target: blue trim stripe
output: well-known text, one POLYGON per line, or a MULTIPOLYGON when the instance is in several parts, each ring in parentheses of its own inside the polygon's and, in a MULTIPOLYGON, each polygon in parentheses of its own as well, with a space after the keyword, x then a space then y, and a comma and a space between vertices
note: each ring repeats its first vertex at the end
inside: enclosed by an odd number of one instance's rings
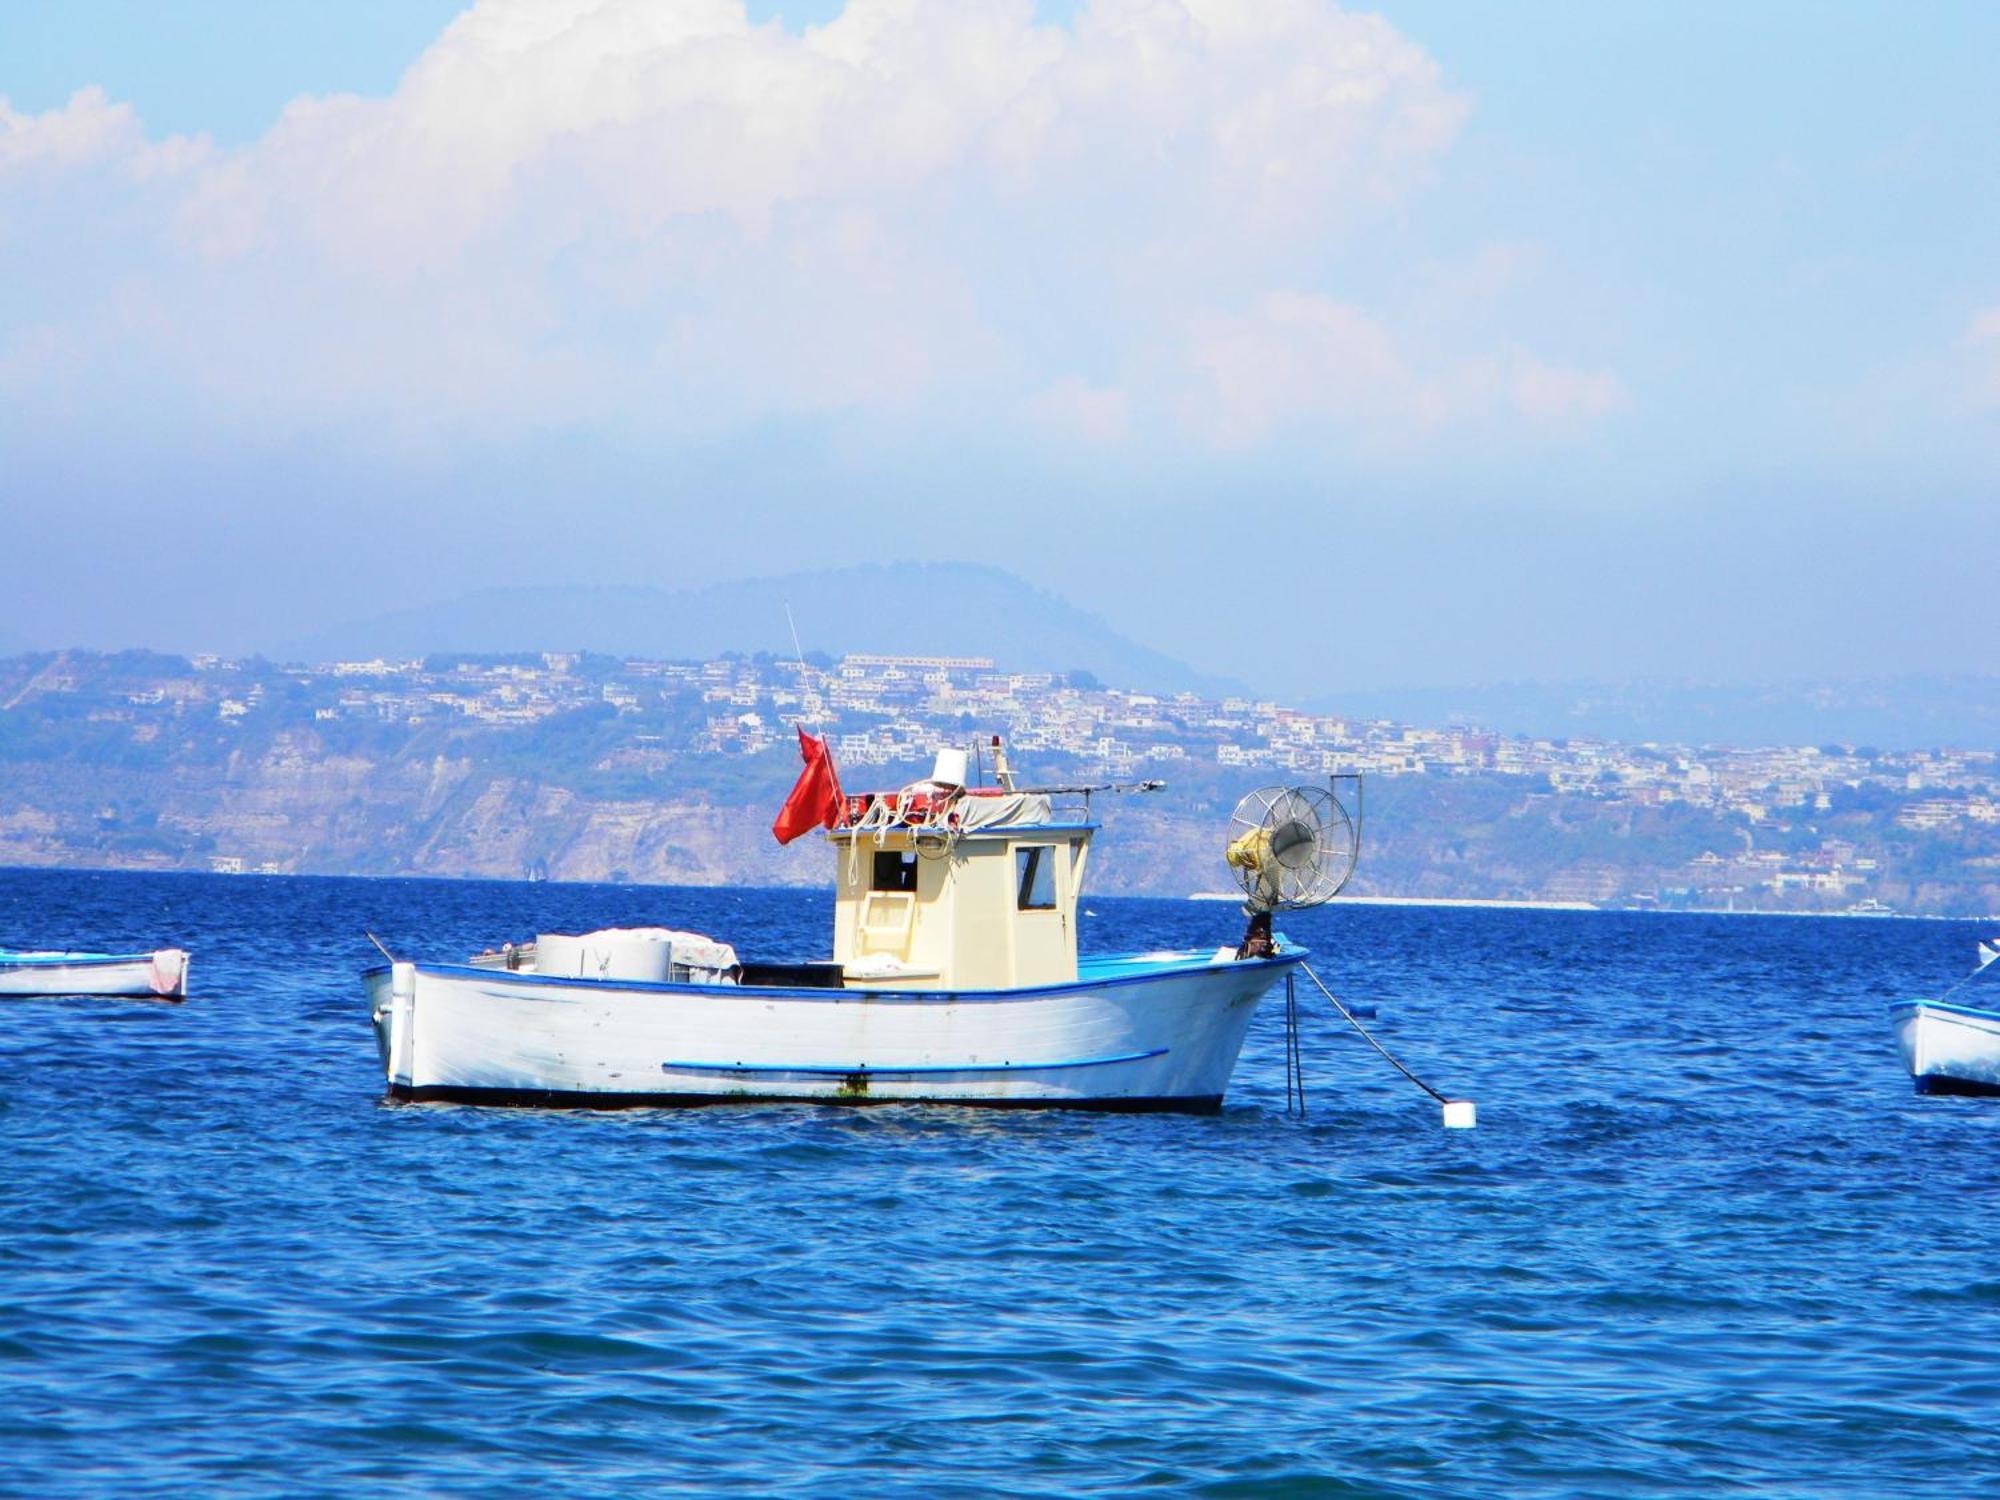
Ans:
POLYGON ((0 968, 51 966, 83 967, 151 961, 154 953, 120 954, 84 953, 41 954, 0 950, 0 968))
POLYGON ((1039 1062, 966 1063, 960 1064, 903 1066, 804 1064, 748 1064, 740 1062, 667 1061, 660 1064, 662 1072, 720 1072, 742 1074, 795 1074, 832 1077, 871 1077, 1038 1071, 1081 1068, 1135 1062, 1165 1055, 1169 1049, 1162 1047, 1146 1051, 1090 1058, 1039 1062))
POLYGON ((1941 1001, 1928 1000, 1924 1001, 1907 1001, 1891 1003, 1890 1011, 1892 1019, 1927 1011, 1976 1019, 2000 1025, 2000 1013, 1941 1001))
MULTIPOLYGON (((1262 969, 1272 974, 1306 960, 1310 950, 1294 947, 1269 958, 1220 961, 1195 956, 1126 973, 1089 977, 1092 960, 1082 960, 1077 981, 1009 989, 926 990, 871 988, 862 982, 843 988, 713 985, 594 979, 543 975, 460 964, 418 964, 419 972, 469 977, 497 986, 528 985, 756 1000, 783 999, 821 1003, 922 1003, 1003 1002, 1153 983, 1171 977, 1262 969)), ((379 963, 361 971, 365 979, 389 973, 391 966, 379 963)))

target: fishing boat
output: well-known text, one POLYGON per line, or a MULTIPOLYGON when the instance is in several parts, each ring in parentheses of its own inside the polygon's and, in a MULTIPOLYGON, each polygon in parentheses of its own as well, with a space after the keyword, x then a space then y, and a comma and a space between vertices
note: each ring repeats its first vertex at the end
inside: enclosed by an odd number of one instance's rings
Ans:
POLYGON ((115 954, 76 951, 0 949, 0 996, 91 996, 159 999, 178 1002, 185 998, 189 963, 186 951, 170 948, 147 953, 115 954))
POLYGON ((1902 1002, 1891 1006, 1891 1018, 1905 1064, 1919 1094, 2000 1095, 2000 1008, 1981 1008, 1955 1001, 1951 997, 1980 977, 2000 954, 2000 938, 1979 943, 1976 969, 1935 1000, 1902 1002))
POLYGON ((819 828, 835 863, 831 957, 800 963, 740 959, 733 944, 663 927, 546 934, 451 964, 392 960, 363 974, 389 1097, 398 1100, 597 1107, 703 1104, 725 1101, 928 1102, 992 1106, 1201 1111, 1219 1107, 1258 1000, 1308 955, 1270 927, 1288 896, 1337 890, 1356 853, 1335 835, 1357 831, 1330 793, 1308 787, 1273 823, 1230 845, 1252 909, 1242 942, 1112 953, 1079 953, 1079 908, 1094 836, 1093 795, 1158 790, 1157 781, 1123 786, 1018 787, 995 737, 993 785, 966 785, 967 751, 942 750, 929 778, 889 793, 841 794, 825 744, 799 731, 805 767, 773 830, 781 842, 819 828))

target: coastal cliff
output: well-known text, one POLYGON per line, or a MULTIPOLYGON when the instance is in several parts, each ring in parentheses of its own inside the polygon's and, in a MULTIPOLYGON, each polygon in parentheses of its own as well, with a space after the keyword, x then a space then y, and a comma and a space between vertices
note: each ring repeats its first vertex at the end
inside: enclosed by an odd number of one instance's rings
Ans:
POLYGON ((1161 776, 1169 787, 1154 796, 1099 796, 1094 809, 1105 825, 1090 879, 1100 893, 1176 896, 1230 886, 1219 855, 1230 809, 1244 790, 1351 769, 1367 773, 1365 849, 1353 892, 1417 898, 1558 901, 1718 909, 1839 910, 1864 902, 1957 916, 2000 911, 2000 789, 1991 752, 1927 752, 1897 757, 1836 747, 1702 751, 1542 741, 1306 715, 1274 705, 1133 694, 1051 674, 999 674, 990 664, 864 657, 818 667, 750 659, 670 664, 564 657, 292 666, 65 653, 0 660, 0 864, 792 886, 829 884, 828 855, 812 839, 781 849, 769 825, 799 765, 788 718, 808 717, 826 729, 850 789, 894 787, 925 774, 929 747, 1002 728, 1027 778, 1063 782, 1161 776))

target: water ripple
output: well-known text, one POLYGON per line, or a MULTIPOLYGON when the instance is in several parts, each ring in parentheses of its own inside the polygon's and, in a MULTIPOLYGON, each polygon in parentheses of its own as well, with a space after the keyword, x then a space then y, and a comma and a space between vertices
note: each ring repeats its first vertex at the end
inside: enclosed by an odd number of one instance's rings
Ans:
MULTIPOLYGON (((385 1106, 357 984, 371 928, 398 950, 451 953, 540 928, 653 920, 728 932, 776 957, 813 955, 829 921, 825 895, 511 885, 0 873, 0 932, 195 948, 197 993, 183 1009, 104 1002, 6 1002, 0 1071, 0 1492, 42 1495, 598 1495, 647 1489, 936 1496, 1080 1492, 1252 1496, 1964 1494, 2000 1470, 1994 1107, 1910 1094, 1880 1004, 1961 969, 1966 929, 1943 923, 1842 923, 1351 908, 1287 919, 1342 996, 1378 1007, 1378 1033, 1423 1076, 1480 1102, 1481 1129, 1461 1135, 1328 1014, 1307 1011, 1308 1119, 1286 1119, 1279 1014, 1259 1014, 1226 1110, 1212 1118, 991 1114, 906 1107, 557 1113, 385 1106)), ((1226 909, 1098 899, 1086 940, 1109 947, 1216 941, 1226 909)))

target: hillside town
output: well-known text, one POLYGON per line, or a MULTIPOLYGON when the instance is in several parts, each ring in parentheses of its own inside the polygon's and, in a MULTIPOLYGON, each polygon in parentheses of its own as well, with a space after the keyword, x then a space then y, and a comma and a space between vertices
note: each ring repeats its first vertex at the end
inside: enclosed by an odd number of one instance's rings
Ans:
MULTIPOLYGON (((1405 826, 1373 824, 1378 853, 1360 886, 1377 894, 1752 909, 1989 911, 2000 905, 2000 766, 1992 749, 1686 746, 1511 736, 1472 726, 1427 727, 1304 711, 1272 700, 1152 693, 1102 684, 1086 673, 1011 672, 982 657, 848 655, 837 659, 740 656, 697 662, 620 659, 576 653, 335 662, 315 665, 73 652, 0 662, 0 750, 11 771, 0 815, 0 859, 10 863, 129 862, 235 870, 365 871, 366 855, 263 814, 247 823, 181 805, 199 784, 230 805, 262 776, 369 764, 406 773, 416 757, 446 780, 504 760, 509 788, 563 786, 578 804, 682 801, 695 786, 705 807, 756 806, 796 764, 794 724, 824 733, 848 782, 892 784, 919 773, 937 746, 1002 734, 1017 762, 1071 778, 1163 777, 1187 793, 1186 814, 1209 816, 1231 793, 1259 783, 1363 772, 1377 805, 1399 808, 1405 826), (152 772, 158 808, 122 808, 109 788, 92 809, 57 806, 95 764, 152 772)), ((1126 887, 1164 894, 1203 883, 1175 873, 1141 878, 1132 860, 1126 887)), ((506 873, 434 858, 429 866, 382 849, 382 865, 447 873, 506 873)), ((522 863, 564 869, 559 829, 522 863)), ((639 878, 626 864, 568 874, 639 878)), ((729 862, 708 874, 753 875, 729 862)))

